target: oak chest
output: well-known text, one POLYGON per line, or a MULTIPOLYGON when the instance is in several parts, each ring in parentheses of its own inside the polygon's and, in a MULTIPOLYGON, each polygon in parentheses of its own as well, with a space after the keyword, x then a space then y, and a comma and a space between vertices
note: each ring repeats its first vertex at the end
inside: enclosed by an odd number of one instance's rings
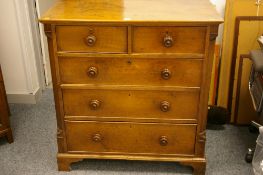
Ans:
POLYGON ((206 0, 192 1, 186 4, 183 0, 116 0, 112 1, 104 0, 61 0, 40 19, 45 25, 45 31, 48 37, 58 126, 58 162, 59 170, 68 171, 71 163, 86 159, 115 159, 161 161, 173 161, 192 166, 196 174, 204 174, 206 162, 204 153, 205 143, 205 135, 208 95, 213 57, 213 50, 218 27, 222 21, 211 4, 206 0))

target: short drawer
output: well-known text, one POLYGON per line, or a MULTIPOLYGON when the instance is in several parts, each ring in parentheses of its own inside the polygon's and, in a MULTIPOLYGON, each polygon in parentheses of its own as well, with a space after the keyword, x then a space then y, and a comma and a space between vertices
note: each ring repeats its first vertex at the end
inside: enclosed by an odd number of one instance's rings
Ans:
POLYGON ((163 86, 167 85, 172 86, 197 87, 201 87, 201 81, 203 66, 203 60, 193 59, 168 59, 160 58, 156 59, 144 58, 137 58, 133 59, 127 58, 76 58, 64 57, 59 59, 59 64, 61 79, 62 83, 67 84, 98 84, 121 85, 152 85, 163 86))
POLYGON ((124 153, 133 154, 156 154, 160 155, 165 154, 169 154, 194 155, 194 150, 196 131, 196 125, 155 124, 151 123, 133 123, 95 122, 90 121, 86 122, 74 121, 65 121, 66 130, 67 144, 69 152, 96 153, 111 153, 120 154, 124 153))
POLYGON ((99 53, 127 53, 127 27, 109 27, 87 26, 58 26, 56 29, 57 39, 57 43, 58 51, 76 52, 99 53))
POLYGON ((134 27, 133 32, 133 52, 138 53, 192 53, 201 54, 205 53, 206 38, 207 28, 205 27, 134 27))
POLYGON ((145 90, 118 90, 116 89, 112 90, 106 89, 104 90, 100 89, 96 90, 64 89, 63 91, 64 109, 65 115, 70 116, 84 116, 109 117, 141 118, 142 119, 197 119, 199 102, 199 90, 177 91, 145 90))

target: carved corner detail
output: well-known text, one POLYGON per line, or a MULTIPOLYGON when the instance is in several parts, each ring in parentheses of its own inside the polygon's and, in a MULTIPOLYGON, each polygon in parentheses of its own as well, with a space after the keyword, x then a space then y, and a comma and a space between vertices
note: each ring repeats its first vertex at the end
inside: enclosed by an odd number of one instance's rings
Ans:
POLYGON ((58 151, 59 153, 63 153, 66 152, 67 148, 66 147, 64 134, 63 130, 62 130, 58 128, 57 131, 57 137, 58 151))
POLYGON ((206 131, 202 131, 204 132, 200 132, 198 135, 198 141, 202 143, 205 143, 206 141, 206 131))
POLYGON ((57 160, 58 166, 58 170, 61 171, 68 171, 68 173, 71 169, 70 165, 73 163, 78 162, 84 160, 81 158, 58 158, 57 160))
POLYGON ((190 166, 193 168, 193 175, 205 175, 206 173, 205 174, 206 170, 206 161, 202 161, 198 162, 184 162, 180 163, 181 165, 190 166))
POLYGON ((45 31, 45 33, 48 39, 52 39, 52 32, 50 31, 45 31))
POLYGON ((57 137, 59 138, 63 138, 63 131, 61 129, 57 129, 57 137))
POLYGON ((211 33, 210 36, 210 41, 215 41, 218 35, 217 33, 211 33))

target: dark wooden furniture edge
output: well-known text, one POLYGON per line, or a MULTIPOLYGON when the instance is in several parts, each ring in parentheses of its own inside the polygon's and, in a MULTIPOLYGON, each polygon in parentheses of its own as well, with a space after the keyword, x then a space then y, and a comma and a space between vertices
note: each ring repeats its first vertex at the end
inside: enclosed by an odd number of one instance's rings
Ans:
POLYGON ((14 142, 13 137, 12 131, 10 127, 10 122, 8 117, 11 115, 9 106, 8 105, 6 93, 5 87, 3 79, 1 67, 0 68, 0 89, 1 97, 3 101, 4 106, 1 106, 1 110, 3 114, 2 118, 3 122, 0 126, 0 137, 5 137, 10 144, 14 142))

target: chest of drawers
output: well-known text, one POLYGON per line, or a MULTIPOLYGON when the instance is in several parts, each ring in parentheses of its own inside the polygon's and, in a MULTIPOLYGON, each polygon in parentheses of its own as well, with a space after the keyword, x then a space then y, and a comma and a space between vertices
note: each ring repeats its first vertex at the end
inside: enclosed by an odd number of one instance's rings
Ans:
POLYGON ((13 142, 13 138, 12 131, 10 126, 9 115, 10 117, 10 112, 7 99, 5 87, 2 73, 1 66, 0 68, 0 137, 6 137, 6 138, 9 144, 13 142))
POLYGON ((189 6, 181 0, 150 1, 144 0, 115 0, 111 2, 106 0, 65 0, 59 2, 40 19, 45 25, 45 29, 48 39, 58 126, 58 162, 59 170, 68 171, 71 163, 86 159, 112 159, 162 161, 171 161, 193 166, 195 174, 204 174, 206 162, 204 153, 205 145, 205 135, 208 95, 213 57, 213 50, 218 27, 222 21, 215 11, 214 7, 207 0, 193 1, 189 6))

